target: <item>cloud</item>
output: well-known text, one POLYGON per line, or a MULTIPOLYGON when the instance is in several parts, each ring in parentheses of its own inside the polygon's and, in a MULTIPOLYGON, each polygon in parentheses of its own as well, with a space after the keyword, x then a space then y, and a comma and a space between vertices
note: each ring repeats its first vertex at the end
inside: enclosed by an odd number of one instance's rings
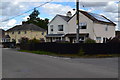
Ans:
POLYGON ((43 12, 44 12, 50 15, 54 15, 55 17, 56 14, 60 14, 65 15, 67 12, 72 10, 72 7, 68 6, 66 6, 59 4, 54 4, 48 3, 50 4, 47 4, 42 7, 43 9, 42 8, 43 12))
POLYGON ((102 7, 107 5, 107 2, 89 2, 81 1, 80 4, 81 2, 81 6, 90 7, 102 7))
MULTIPOLYGON (((48 1, 51 1, 51 0, 14 0, 14 1, 18 1, 18 2, 48 2, 48 1)), ((119 0, 82 0, 82 1, 86 1, 86 2, 109 2, 109 1, 119 1, 119 0)), ((76 2, 76 0, 52 0, 53 2, 76 2)), ((1 0, 1 2, 11 2, 11 0, 1 0)), ((13 1, 13 0, 12 1, 13 1)))
POLYGON ((14 19, 10 20, 7 24, 7 26, 14 26, 15 25, 17 21, 14 19))
POLYGON ((0 5, 0 12, 1 10, 0 16, 15 16, 19 14, 23 13, 28 10, 31 9, 31 5, 33 7, 36 5, 32 5, 35 3, 26 2, 28 3, 24 2, 20 2, 14 1, 16 2, 1 2, 0 5))
POLYGON ((16 25, 17 21, 14 19, 11 20, 6 22, 4 22, 0 23, 1 24, 0 27, 1 28, 6 30, 16 25))
POLYGON ((25 21, 27 21, 27 20, 29 17, 30 16, 26 16, 22 19, 25 21))
POLYGON ((118 4, 114 3, 116 2, 111 1, 107 3, 109 4, 102 9, 106 12, 118 13, 118 4))

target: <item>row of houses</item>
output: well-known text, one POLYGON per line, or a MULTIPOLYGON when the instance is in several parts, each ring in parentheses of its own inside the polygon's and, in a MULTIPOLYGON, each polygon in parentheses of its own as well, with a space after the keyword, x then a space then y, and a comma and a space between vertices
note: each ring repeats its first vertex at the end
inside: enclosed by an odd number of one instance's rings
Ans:
MULTIPOLYGON (((48 30, 46 30, 40 27, 33 24, 30 24, 24 23, 21 25, 17 25, 12 28, 9 29, 4 33, 5 35, 2 40, 3 41, 8 41, 13 42, 11 41, 16 41, 16 43, 19 43, 21 38, 24 37, 26 37, 30 39, 34 39, 35 38, 39 40, 43 40, 47 42, 65 41, 71 42, 72 43, 76 42, 76 31, 77 27, 76 22, 76 12, 73 16, 70 11, 65 15, 57 15, 52 19, 48 25, 48 30), (7 40, 4 39, 7 38, 7 40)), ((83 42, 88 38, 90 38, 94 40, 98 43, 101 43, 106 41, 106 39, 107 39, 115 37, 115 26, 117 25, 110 20, 104 16, 102 15, 97 14, 84 11, 79 10, 79 14, 80 32, 80 36, 79 41, 83 42)))

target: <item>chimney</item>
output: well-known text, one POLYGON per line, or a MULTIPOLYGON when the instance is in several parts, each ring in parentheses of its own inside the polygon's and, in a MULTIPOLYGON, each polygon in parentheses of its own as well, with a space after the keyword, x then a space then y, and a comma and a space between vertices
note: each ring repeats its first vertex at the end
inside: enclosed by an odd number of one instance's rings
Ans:
POLYGON ((72 15, 71 11, 68 11, 67 14, 68 17, 72 17, 72 15))

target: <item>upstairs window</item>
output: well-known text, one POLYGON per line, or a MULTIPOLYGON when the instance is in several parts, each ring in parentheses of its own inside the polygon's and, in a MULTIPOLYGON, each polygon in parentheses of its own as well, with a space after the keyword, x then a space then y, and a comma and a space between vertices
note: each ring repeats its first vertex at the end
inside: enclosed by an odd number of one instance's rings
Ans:
POLYGON ((43 35, 44 35, 44 32, 40 33, 43 35))
POLYGON ((18 35, 19 34, 22 32, 18 31, 18 35))
POLYGON ((108 25, 106 25, 105 30, 106 31, 108 31, 108 25))
POLYGON ((63 25, 58 25, 58 31, 63 31, 63 25))
POLYGON ((14 32, 11 33, 14 34, 14 32))
POLYGON ((26 31, 23 33, 26 34, 28 32, 26 31))
POLYGON ((53 31, 53 25, 50 25, 50 31, 53 31))
POLYGON ((79 24, 81 30, 82 29, 87 29, 87 23, 85 22, 83 22, 79 24))

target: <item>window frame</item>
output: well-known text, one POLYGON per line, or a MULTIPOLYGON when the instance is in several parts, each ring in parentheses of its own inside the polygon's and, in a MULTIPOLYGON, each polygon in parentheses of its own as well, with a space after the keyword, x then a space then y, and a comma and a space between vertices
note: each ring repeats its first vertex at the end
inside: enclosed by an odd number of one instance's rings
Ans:
POLYGON ((21 34, 21 31, 18 31, 18 34, 21 34))
POLYGON ((58 25, 58 31, 64 31, 64 25, 58 25), (61 28, 60 29, 60 27, 61 27, 61 28))
POLYGON ((53 29, 53 25, 50 25, 50 31, 53 32, 54 30, 53 29))
POLYGON ((80 25, 80 29, 88 29, 87 28, 87 23, 86 22, 82 22, 78 25, 80 25), (86 28, 84 28, 84 27, 85 27, 86 28))
POLYGON ((105 31, 108 31, 108 25, 105 26, 105 31))

